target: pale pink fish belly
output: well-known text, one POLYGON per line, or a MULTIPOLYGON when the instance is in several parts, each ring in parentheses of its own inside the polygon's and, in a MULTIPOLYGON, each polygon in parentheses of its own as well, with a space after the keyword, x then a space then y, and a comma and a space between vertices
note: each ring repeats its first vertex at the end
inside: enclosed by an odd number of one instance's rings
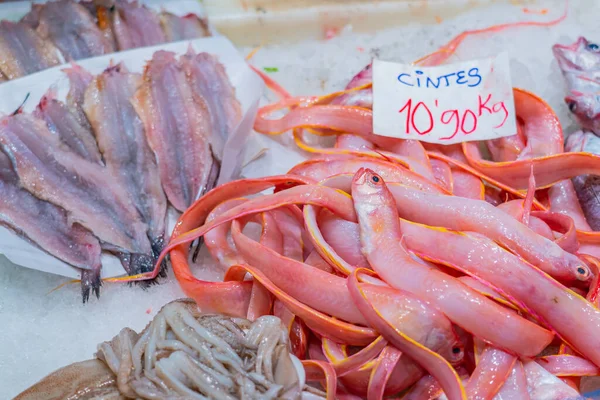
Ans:
POLYGON ((530 400, 530 398, 527 386, 527 379, 521 361, 517 361, 513 367, 509 376, 500 390, 496 395, 493 400, 530 400))
POLYGON ((490 346, 486 346, 478 361, 477 365, 465 387, 468 398, 474 400, 482 400, 491 399, 501 388, 511 373, 515 363, 517 361, 517 357, 490 346))

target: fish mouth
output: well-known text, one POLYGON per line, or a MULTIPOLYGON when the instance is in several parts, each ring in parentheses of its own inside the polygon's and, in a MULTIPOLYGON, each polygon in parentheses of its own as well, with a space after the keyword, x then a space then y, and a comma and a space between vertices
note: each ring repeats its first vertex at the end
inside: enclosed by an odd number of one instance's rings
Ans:
POLYGON ((552 46, 552 50, 554 55, 562 69, 570 69, 583 70, 580 66, 573 62, 577 57, 577 53, 581 47, 587 45, 587 41, 582 35, 577 41, 570 45, 556 44, 552 46))
POLYGON ((576 64, 572 61, 576 56, 576 50, 571 49, 569 46, 558 45, 558 44, 552 47, 553 54, 558 62, 561 69, 565 70, 572 69, 578 70, 582 70, 580 66, 576 64))
POLYGON ((570 45, 555 44, 552 48, 555 49, 561 49, 565 50, 576 51, 583 45, 587 45, 587 39, 584 38, 586 37, 580 36, 575 42, 570 45))
POLYGON ((362 167, 358 169, 353 178, 353 184, 357 185, 365 183, 367 179, 368 172, 369 170, 363 167, 362 167))

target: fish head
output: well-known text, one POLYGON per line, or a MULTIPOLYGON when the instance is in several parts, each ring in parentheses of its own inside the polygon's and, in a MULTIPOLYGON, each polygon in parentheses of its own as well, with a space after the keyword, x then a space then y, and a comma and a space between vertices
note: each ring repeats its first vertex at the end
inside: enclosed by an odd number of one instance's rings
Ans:
POLYGON ((600 135, 600 81, 597 85, 597 91, 583 91, 571 89, 569 94, 565 98, 565 102, 570 110, 574 115, 577 120, 582 127, 600 135))
POLYGON ((427 339, 422 343, 427 347, 435 351, 450 363, 455 366, 461 364, 464 360, 465 353, 464 350, 464 346, 448 319, 448 326, 444 326, 443 329, 431 329, 427 336, 427 339))
POLYGON ((367 168, 360 168, 356 173, 353 179, 352 186, 352 198, 361 229, 361 242, 363 242, 363 253, 367 254, 373 241, 379 235, 385 231, 400 230, 398 213, 394 199, 381 176, 367 168))
POLYGON ((581 36, 577 41, 569 45, 557 44, 553 46, 553 53, 566 80, 569 92, 565 99, 567 105, 580 124, 585 128, 600 134, 600 45, 589 41, 581 36))
POLYGON ((600 45, 589 41, 583 37, 579 37, 577 41, 570 45, 555 44, 552 49, 555 57, 556 58, 563 73, 577 71, 591 71, 600 69, 600 45))
POLYGON ((381 200, 377 195, 383 194, 387 188, 386 187, 382 177, 369 168, 360 168, 354 175, 352 183, 352 193, 353 197, 358 197, 362 199, 368 199, 376 202, 381 200))

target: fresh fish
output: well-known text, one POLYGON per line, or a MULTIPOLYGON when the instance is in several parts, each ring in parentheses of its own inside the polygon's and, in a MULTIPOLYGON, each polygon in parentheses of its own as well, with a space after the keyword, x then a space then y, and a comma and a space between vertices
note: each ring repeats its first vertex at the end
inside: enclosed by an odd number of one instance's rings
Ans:
POLYGON ((55 89, 50 89, 42 98, 34 114, 39 118, 45 121, 50 131, 59 137, 61 141, 77 154, 85 159, 98 164, 102 164, 102 159, 91 126, 85 117, 79 114, 77 110, 56 99, 55 93, 55 89))
MULTIPOLYGON (((373 102, 373 94, 372 87, 352 91, 335 98, 331 103, 334 104, 338 104, 368 108, 372 108, 373 102)), ((372 69, 372 64, 368 64, 365 68, 352 78, 345 88, 345 90, 354 89, 372 82, 372 78, 373 74, 372 69)))
MULTIPOLYGON (((600 176, 592 175, 582 175, 572 179, 573 185, 577 194, 581 206, 588 223, 594 231, 600 231, 600 176)), ((565 150, 571 152, 588 152, 593 154, 600 155, 600 138, 590 132, 579 131, 568 135, 565 145, 565 150)))
POLYGON ((144 75, 144 82, 132 101, 136 110, 144 124, 148 141, 157 158, 163 188, 171 204, 180 211, 185 211, 197 197, 213 187, 218 174, 218 164, 214 159, 210 145, 211 129, 211 114, 205 102, 199 102, 186 77, 186 73, 172 52, 159 51, 154 53, 153 57, 146 67, 144 75))
POLYGON ((240 121, 242 116, 241 106, 235 95, 235 90, 231 83, 223 66, 216 57, 207 53, 196 54, 191 51, 181 58, 185 72, 192 89, 196 102, 205 104, 210 113, 211 121, 211 143, 213 151, 218 158, 222 158, 224 145, 240 121))
POLYGON ((44 5, 45 4, 39 4, 33 3, 32 2, 30 11, 24 16, 22 18, 20 21, 30 26, 34 29, 36 29, 39 24, 40 16, 40 12, 44 5))
POLYGON ((164 11, 158 16, 167 41, 171 42, 189 39, 193 39, 210 36, 207 21, 194 14, 190 14, 183 16, 178 16, 168 12, 164 11))
POLYGON ((85 7, 78 3, 70 0, 61 0, 45 3, 39 11, 39 22, 36 30, 40 36, 53 42, 61 51, 67 60, 77 60, 114 52, 115 48, 104 36, 91 15, 85 7))
POLYGON ((67 105, 78 114, 78 118, 87 121, 87 118, 82 108, 84 99, 85 91, 86 91, 94 76, 78 65, 74 64, 70 68, 66 68, 62 70, 68 77, 70 86, 67 96, 67 105))
POLYGON ((103 35, 106 40, 116 49, 118 48, 112 25, 112 14, 111 9, 112 5, 96 4, 95 3, 93 12, 96 16, 97 24, 103 35))
POLYGON ((564 98, 569 108, 583 128, 591 131, 600 136, 600 45, 588 41, 584 37, 580 37, 576 42, 570 45, 563 45, 557 44, 553 46, 553 53, 567 82, 569 94, 564 98))
POLYGON ((148 235, 157 256, 162 249, 164 240, 167 202, 161 183, 155 157, 147 142, 143 124, 130 101, 143 80, 141 75, 128 72, 124 65, 119 64, 109 68, 93 80, 85 93, 84 110, 95 131, 99 146, 108 169, 121 179, 134 201, 136 207, 149 229, 148 235))
POLYGON ((21 235, 55 257, 75 267, 82 269, 82 292, 84 303, 89 298, 90 290, 99 297, 101 260, 101 249, 99 241, 86 229, 79 224, 71 222, 65 210, 50 203, 39 199, 20 187, 19 179, 5 153, 0 150, 0 224, 4 225, 21 235))
POLYGON ((118 1, 112 8, 112 28, 119 50, 125 50, 135 48, 161 44, 167 41, 158 17, 154 12, 142 5, 138 5, 137 1, 130 2, 122 1, 118 1))
POLYGON ((17 23, 4 20, 0 22, 0 71, 9 79, 14 79, 20 77, 60 64, 58 49, 51 42, 40 37, 30 26, 25 23, 17 23))
POLYGON ((117 253, 130 274, 153 268, 152 248, 146 235, 147 226, 141 219, 129 195, 119 183, 119 179, 103 166, 86 160, 65 148, 58 137, 50 132, 43 121, 30 114, 20 113, 0 119, 0 146, 10 159, 20 180, 21 186, 39 198, 50 202, 68 211, 69 221, 80 224, 91 231, 101 242, 104 249, 117 253))

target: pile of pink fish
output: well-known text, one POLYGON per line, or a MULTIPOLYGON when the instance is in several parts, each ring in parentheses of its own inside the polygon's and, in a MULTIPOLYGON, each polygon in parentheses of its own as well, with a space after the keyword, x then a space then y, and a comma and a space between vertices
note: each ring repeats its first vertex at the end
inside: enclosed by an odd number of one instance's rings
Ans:
POLYGON ((84 302, 91 290, 99 295, 102 250, 117 255, 129 276, 151 270, 164 245, 168 203, 181 212, 214 186, 223 161, 237 164, 238 160, 223 160, 223 148, 242 117, 241 108, 225 70, 216 57, 206 53, 197 54, 191 50, 180 58, 171 52, 157 51, 146 65, 144 74, 132 73, 122 64, 112 66, 95 77, 78 66, 65 70, 70 80, 70 91, 65 102, 58 100, 52 89, 44 96, 33 113, 18 112, 0 119, 0 222, 57 258, 82 270, 82 286, 84 302))
MULTIPOLYGON (((341 92, 321 97, 292 98, 281 87, 273 87, 283 99, 259 110, 254 130, 269 135, 292 131, 297 145, 316 155, 283 175, 234 181, 211 190, 185 211, 159 261, 169 255, 177 278, 184 292, 195 300, 204 312, 216 312, 253 319, 266 314, 278 315, 288 328, 294 352, 304 363, 308 379, 322 383, 331 399, 378 399, 392 395, 404 399, 580 399, 580 378, 600 375, 600 287, 599 280, 600 234, 589 226, 571 179, 583 175, 600 175, 600 156, 585 152, 564 152, 562 127, 551 108, 537 96, 519 89, 514 89, 518 135, 479 143, 474 142, 445 146, 379 136, 372 132, 371 69, 367 67, 341 92), (190 244, 202 237, 211 257, 226 270, 223 282, 205 282, 194 277, 188 262, 190 244), (337 136, 333 148, 312 147, 303 138, 306 132, 337 136), (287 110, 282 118, 269 117, 275 110, 287 110), (252 235, 251 225, 261 226, 260 235, 252 235), (481 147, 486 146, 492 159, 483 158, 481 147)), ((156 271, 138 275, 136 280, 155 277, 156 271)), ((427 60, 443 61, 443 50, 427 60)))
POLYGON ((78 60, 129 49, 209 36, 210 32, 206 21, 193 14, 181 17, 165 11, 157 13, 134 1, 124 0, 57 0, 41 4, 32 4, 32 10, 18 22, 0 21, 0 81, 17 78, 69 61, 78 60))

